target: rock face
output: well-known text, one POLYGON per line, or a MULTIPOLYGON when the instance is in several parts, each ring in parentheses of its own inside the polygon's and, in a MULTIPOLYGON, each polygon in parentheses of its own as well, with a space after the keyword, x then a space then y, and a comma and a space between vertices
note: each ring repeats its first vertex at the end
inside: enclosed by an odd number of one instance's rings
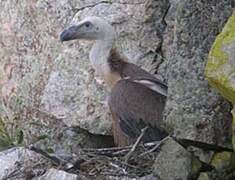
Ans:
MULTIPOLYGON (((234 79, 235 75, 234 67, 234 57, 235 53, 234 49, 235 45, 235 36, 234 32, 235 24, 235 17, 234 12, 233 14, 228 21, 220 35, 217 37, 210 52, 205 72, 206 76, 208 79, 211 85, 215 87, 221 94, 234 104, 235 102, 235 83, 234 79)), ((235 126, 233 121, 233 143, 235 149, 235 126)), ((234 116, 234 109, 233 111, 233 118, 234 116)))
POLYGON ((37 171, 37 168, 35 168, 35 164, 40 163, 38 164, 42 163, 43 165, 43 158, 39 155, 33 152, 23 148, 13 148, 6 151, 0 152, 0 179, 19 179, 19 175, 18 177, 17 174, 21 174, 21 178, 23 179, 27 179, 27 174, 30 174, 30 170, 34 168, 35 171, 37 171), (26 172, 25 171, 26 168, 28 171, 28 173, 26 172))
POLYGON ((64 180, 77 180, 78 178, 78 176, 74 174, 70 174, 63 171, 58 170, 51 168, 53 169, 48 170, 48 172, 42 176, 37 178, 33 178, 36 180, 59 180, 57 179, 64 180))
MULTIPOLYGON (((235 115, 234 111, 235 95, 235 85, 234 78, 235 74, 234 65, 234 58, 235 50, 234 52, 235 42, 235 36, 234 32, 235 24, 235 14, 233 13, 226 24, 222 31, 217 37, 210 51, 205 71, 205 75, 212 86, 216 88, 219 92, 233 104, 233 111, 232 109, 233 119, 232 125, 233 131, 233 149, 235 149, 235 123, 234 119, 235 115)), ((211 163, 219 170, 224 170, 216 175, 219 177, 223 177, 227 176, 230 177, 234 177, 234 171, 229 171, 229 169, 235 169, 233 161, 234 159, 234 154, 226 152, 222 152, 224 153, 219 153, 215 154, 213 158, 211 163)), ((209 180, 214 178, 214 174, 206 174, 209 180)))
POLYGON ((212 143, 220 143, 225 141, 228 136, 229 129, 231 122, 231 117, 229 112, 230 108, 229 104, 224 100, 210 87, 204 77, 204 68, 209 50, 216 36, 221 30, 224 24, 232 12, 231 1, 222 1, 218 0, 214 1, 200 1, 186 0, 184 1, 170 1, 171 5, 165 17, 166 27, 162 49, 163 54, 166 59, 160 68, 159 72, 163 73, 168 83, 168 99, 165 112, 165 121, 169 130, 173 131, 175 136, 212 143))
POLYGON ((175 179, 180 179, 185 180, 189 179, 191 171, 192 159, 192 155, 185 149, 171 138, 167 138, 169 139, 166 139, 161 147, 161 150, 156 159, 154 166, 154 175, 160 179, 171 180, 173 176, 174 178, 175 179))

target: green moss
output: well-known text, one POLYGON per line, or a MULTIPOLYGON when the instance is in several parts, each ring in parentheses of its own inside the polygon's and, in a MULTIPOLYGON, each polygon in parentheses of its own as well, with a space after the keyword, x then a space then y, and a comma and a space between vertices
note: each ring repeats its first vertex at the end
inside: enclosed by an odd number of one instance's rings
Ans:
POLYGON ((221 34, 218 36, 217 37, 212 47, 209 55, 209 59, 206 68, 206 74, 211 72, 212 70, 216 70, 222 65, 227 62, 229 57, 228 54, 223 51, 222 50, 224 46, 234 42, 235 38, 235 13, 234 15, 230 17, 221 34))
POLYGON ((235 15, 231 16, 224 28, 222 32, 216 39, 213 45, 209 54, 208 61, 205 70, 205 74, 210 84, 218 89, 221 94, 229 100, 235 103, 235 90, 231 85, 229 78, 231 74, 235 73, 235 67, 233 67, 229 66, 229 69, 223 70, 225 64, 228 63, 229 59, 229 55, 225 52, 223 51, 223 47, 228 46, 230 43, 235 42, 235 15))
POLYGON ((212 160, 211 165, 213 165, 217 170, 226 168, 227 167, 230 165, 232 154, 231 152, 222 152, 220 153, 215 153, 212 160))
POLYGON ((192 158, 192 169, 191 174, 194 175, 198 174, 202 166, 202 165, 198 158, 194 156, 192 158))
POLYGON ((220 80, 215 78, 216 77, 210 77, 210 80, 208 77, 208 82, 209 82, 211 86, 215 87, 220 93, 221 95, 234 104, 235 104, 235 92, 233 88, 229 85, 228 81, 224 81, 226 82, 222 84, 220 80))

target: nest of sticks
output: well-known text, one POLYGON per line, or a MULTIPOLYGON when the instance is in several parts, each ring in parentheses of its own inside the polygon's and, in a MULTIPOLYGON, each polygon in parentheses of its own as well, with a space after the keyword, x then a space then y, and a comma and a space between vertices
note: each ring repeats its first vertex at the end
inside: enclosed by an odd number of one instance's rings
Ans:
POLYGON ((58 155, 59 156, 49 154, 42 150, 32 146, 28 148, 35 152, 40 154, 49 160, 53 166, 58 169, 84 177, 91 179, 95 177, 124 177, 135 178, 140 177, 151 174, 154 161, 156 157, 156 152, 161 142, 150 142, 152 143, 141 144, 137 143, 132 146, 120 147, 116 147, 97 149, 80 149, 78 154, 69 156, 65 158, 58 155))
POLYGON ((144 128, 141 134, 138 138, 134 145, 123 147, 116 147, 97 149, 79 149, 78 153, 74 154, 62 154, 64 155, 56 154, 51 154, 41 149, 31 145, 26 148, 39 154, 43 157, 41 161, 35 164, 31 164, 30 166, 22 166, 22 168, 18 168, 9 173, 5 179, 15 179, 19 178, 29 179, 43 175, 48 169, 52 167, 70 173, 76 174, 83 179, 92 179, 96 178, 101 179, 109 179, 109 177, 116 178, 136 178, 151 174, 152 172, 152 166, 156 157, 156 151, 162 142, 162 141, 151 142, 143 144, 141 140, 147 129, 148 128, 144 128))

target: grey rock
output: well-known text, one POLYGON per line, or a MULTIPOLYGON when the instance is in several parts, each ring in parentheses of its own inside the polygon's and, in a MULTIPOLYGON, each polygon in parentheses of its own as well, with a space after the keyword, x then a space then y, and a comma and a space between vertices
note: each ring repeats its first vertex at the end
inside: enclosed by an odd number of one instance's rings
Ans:
MULTIPOLYGON (((31 151, 24 148, 12 148, 5 151, 1 152, 0 153, 0 179, 12 179, 10 180, 19 179, 25 179, 27 176, 27 171, 25 170, 29 170, 28 171, 35 166, 35 164, 40 163, 41 161, 42 165, 44 161, 42 157, 39 155, 31 151)), ((33 169, 36 171, 37 168, 33 169)))
MULTIPOLYGON (((77 1, 60 0, 36 1, 23 0, 21 1, 4 1, 0 0, 0 5, 1 9, 0 16, 0 26, 2 27, 0 30, 0 67, 1 67, 8 63, 15 64, 16 66, 13 71, 11 80, 15 82, 17 88, 16 95, 21 101, 20 109, 18 109, 15 113, 13 108, 12 113, 20 116, 17 119, 17 125, 24 130, 24 137, 27 143, 35 142, 35 137, 38 137, 42 135, 52 137, 55 135, 50 133, 52 129, 59 129, 62 123, 54 120, 53 112, 46 113, 41 107, 43 102, 43 96, 45 87, 47 87, 48 79, 53 79, 63 84, 64 81, 58 79, 52 72, 56 60, 59 57, 62 50, 62 46, 58 39, 58 35, 63 28, 61 24, 67 24, 72 18, 75 13, 74 7, 77 1), (47 116, 40 117, 42 113, 47 114, 47 116), (38 125, 32 125, 32 123, 36 123, 38 125)), ((58 94, 58 101, 54 101, 52 105, 57 107, 62 97, 64 97, 63 94, 58 94)), ((63 93, 68 95, 72 89, 54 86, 55 89, 69 90, 63 93)), ((56 96, 51 96, 52 100, 56 96)), ((63 102, 70 101, 70 99, 68 99, 63 102)), ((62 112, 63 108, 58 110, 62 112)), ((49 91, 53 91, 52 87, 49 91)), ((1 75, 0 82, 2 79, 1 75)))
MULTIPOLYGON (((40 1, 31 1, 25 0, 21 1, 0 1, 1 10, 0 15, 0 28, 0 69, 3 69, 4 65, 8 63, 16 65, 12 74, 12 80, 17 88, 16 94, 22 102, 21 108, 14 113, 20 114, 20 125, 24 130, 28 142, 32 140, 33 135, 47 131, 45 127, 54 128, 62 123, 55 123, 49 116, 54 117, 61 121, 64 121, 69 126, 77 125, 97 134, 111 134, 111 124, 109 115, 107 111, 105 103, 103 103, 106 99, 102 84, 98 84, 91 69, 87 56, 88 51, 85 46, 81 47, 75 44, 63 45, 58 41, 58 36, 62 30, 72 19, 76 12, 80 12, 79 8, 82 8, 81 1, 69 1, 65 0, 59 1, 40 1), (35 120, 42 125, 41 128, 29 126, 35 120), (47 118, 38 118, 39 113, 44 113, 49 115, 47 118)), ((1 75, 0 82, 3 80, 1 75)))
POLYGON ((204 77, 204 69, 208 53, 213 42, 217 34, 221 31, 224 24, 230 15, 232 11, 231 1, 223 1, 219 0, 213 1, 204 1, 182 0, 184 1, 170 0, 171 5, 165 17, 165 21, 167 25, 165 32, 162 50, 165 60, 161 65, 158 72, 162 74, 166 80, 168 85, 168 98, 165 111, 165 121, 167 129, 176 136, 196 140, 203 141, 209 143, 224 143, 230 137, 231 119, 229 103, 210 87, 204 77))
POLYGON ((59 180, 57 179, 62 180, 77 180, 78 178, 79 177, 75 174, 71 174, 64 171, 59 170, 52 168, 48 170, 43 176, 36 178, 33 179, 36 180, 59 180))
POLYGON ((180 145, 171 138, 166 138, 168 139, 165 139, 157 155, 155 162, 153 166, 154 167, 153 174, 160 179, 168 180, 177 179, 187 180, 190 176, 191 173, 192 157, 191 153, 190 153, 180 145))
POLYGON ((50 128, 46 128, 47 132, 43 132, 43 134, 47 137, 43 139, 34 143, 34 146, 41 149, 46 150, 53 150, 57 157, 60 154, 71 154, 75 153, 75 154, 80 152, 81 148, 101 148, 110 147, 114 146, 112 136, 96 135, 90 133, 83 129, 79 127, 68 127, 60 121, 58 120, 53 120, 55 121, 49 120, 51 121, 53 125, 50 125, 50 128))
POLYGON ((148 175, 147 175, 143 177, 139 178, 139 180, 159 180, 159 178, 158 178, 152 174, 148 175))
POLYGON ((136 178, 132 177, 134 178, 128 177, 116 177, 110 176, 106 178, 109 180, 158 180, 158 179, 156 176, 155 178, 153 174, 149 174, 151 175, 148 175, 141 177, 136 178))
POLYGON ((70 150, 72 151, 67 153, 77 152, 79 152, 79 149, 84 148, 102 148, 115 146, 114 145, 112 136, 96 135, 92 134, 81 128, 77 127, 69 127, 71 128, 67 128, 61 129, 61 130, 57 136, 55 136, 55 139, 53 143, 55 144, 53 149, 58 150, 63 150, 61 149, 67 150, 65 149, 70 150))

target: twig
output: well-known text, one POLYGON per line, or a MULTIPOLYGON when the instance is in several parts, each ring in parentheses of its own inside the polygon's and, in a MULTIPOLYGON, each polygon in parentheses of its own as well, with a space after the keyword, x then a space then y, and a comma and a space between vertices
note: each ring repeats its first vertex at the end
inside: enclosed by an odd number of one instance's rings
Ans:
POLYGON ((128 146, 124 147, 113 147, 109 148, 93 149, 83 149, 82 148, 83 152, 88 153, 95 153, 97 155, 104 155, 114 157, 112 156, 124 155, 130 150, 132 146, 128 146))
POLYGON ((64 166, 68 164, 64 162, 58 158, 54 156, 49 155, 49 154, 41 149, 37 148, 33 146, 29 146, 28 149, 42 155, 43 156, 52 161, 53 164, 57 166, 62 166, 60 165, 64 166))
POLYGON ((83 151, 88 152, 94 152, 92 151, 99 152, 112 152, 116 151, 114 152, 125 149, 129 149, 133 146, 126 146, 124 147, 117 147, 103 148, 98 149, 88 148, 84 148, 83 151))
MULTIPOLYGON (((92 153, 98 155, 103 155, 111 157, 114 157, 123 156, 127 154, 127 152, 129 152, 133 146, 126 146, 124 147, 114 147, 108 148, 92 149, 83 149, 81 150, 85 153, 92 153)), ((150 148, 156 145, 160 141, 155 141, 157 142, 153 142, 145 143, 144 146, 150 148)))
POLYGON ((124 156, 125 155, 130 151, 131 147, 127 148, 129 149, 124 149, 113 153, 112 155, 117 157, 118 156, 124 156))
MULTIPOLYGON (((103 148, 97 149, 89 148, 83 149, 81 150, 85 153, 90 153, 98 155, 115 156, 115 157, 119 155, 126 155, 126 152, 131 151, 129 150, 133 147, 131 146, 126 146, 124 147, 119 147, 103 148)), ((144 147, 150 148, 155 146, 155 145, 159 144, 160 141, 156 141, 152 142, 144 143, 144 147)))
POLYGON ((139 155, 139 157, 142 157, 157 150, 162 144, 167 137, 165 138, 160 141, 158 141, 157 145, 156 143, 154 147, 147 151, 139 155))
POLYGON ((117 169, 123 173, 124 174, 128 174, 126 170, 124 169, 126 168, 123 168, 113 162, 110 162, 109 165, 117 169))
POLYGON ((146 132, 148 128, 147 125, 145 128, 141 129, 141 133, 137 139, 135 143, 131 149, 125 157, 125 162, 128 163, 128 161, 132 155, 135 151, 137 147, 141 141, 146 132))
POLYGON ((119 173, 112 173, 106 172, 102 172, 99 174, 106 176, 120 177, 124 177, 135 178, 136 180, 136 175, 135 174, 131 174, 119 173))

